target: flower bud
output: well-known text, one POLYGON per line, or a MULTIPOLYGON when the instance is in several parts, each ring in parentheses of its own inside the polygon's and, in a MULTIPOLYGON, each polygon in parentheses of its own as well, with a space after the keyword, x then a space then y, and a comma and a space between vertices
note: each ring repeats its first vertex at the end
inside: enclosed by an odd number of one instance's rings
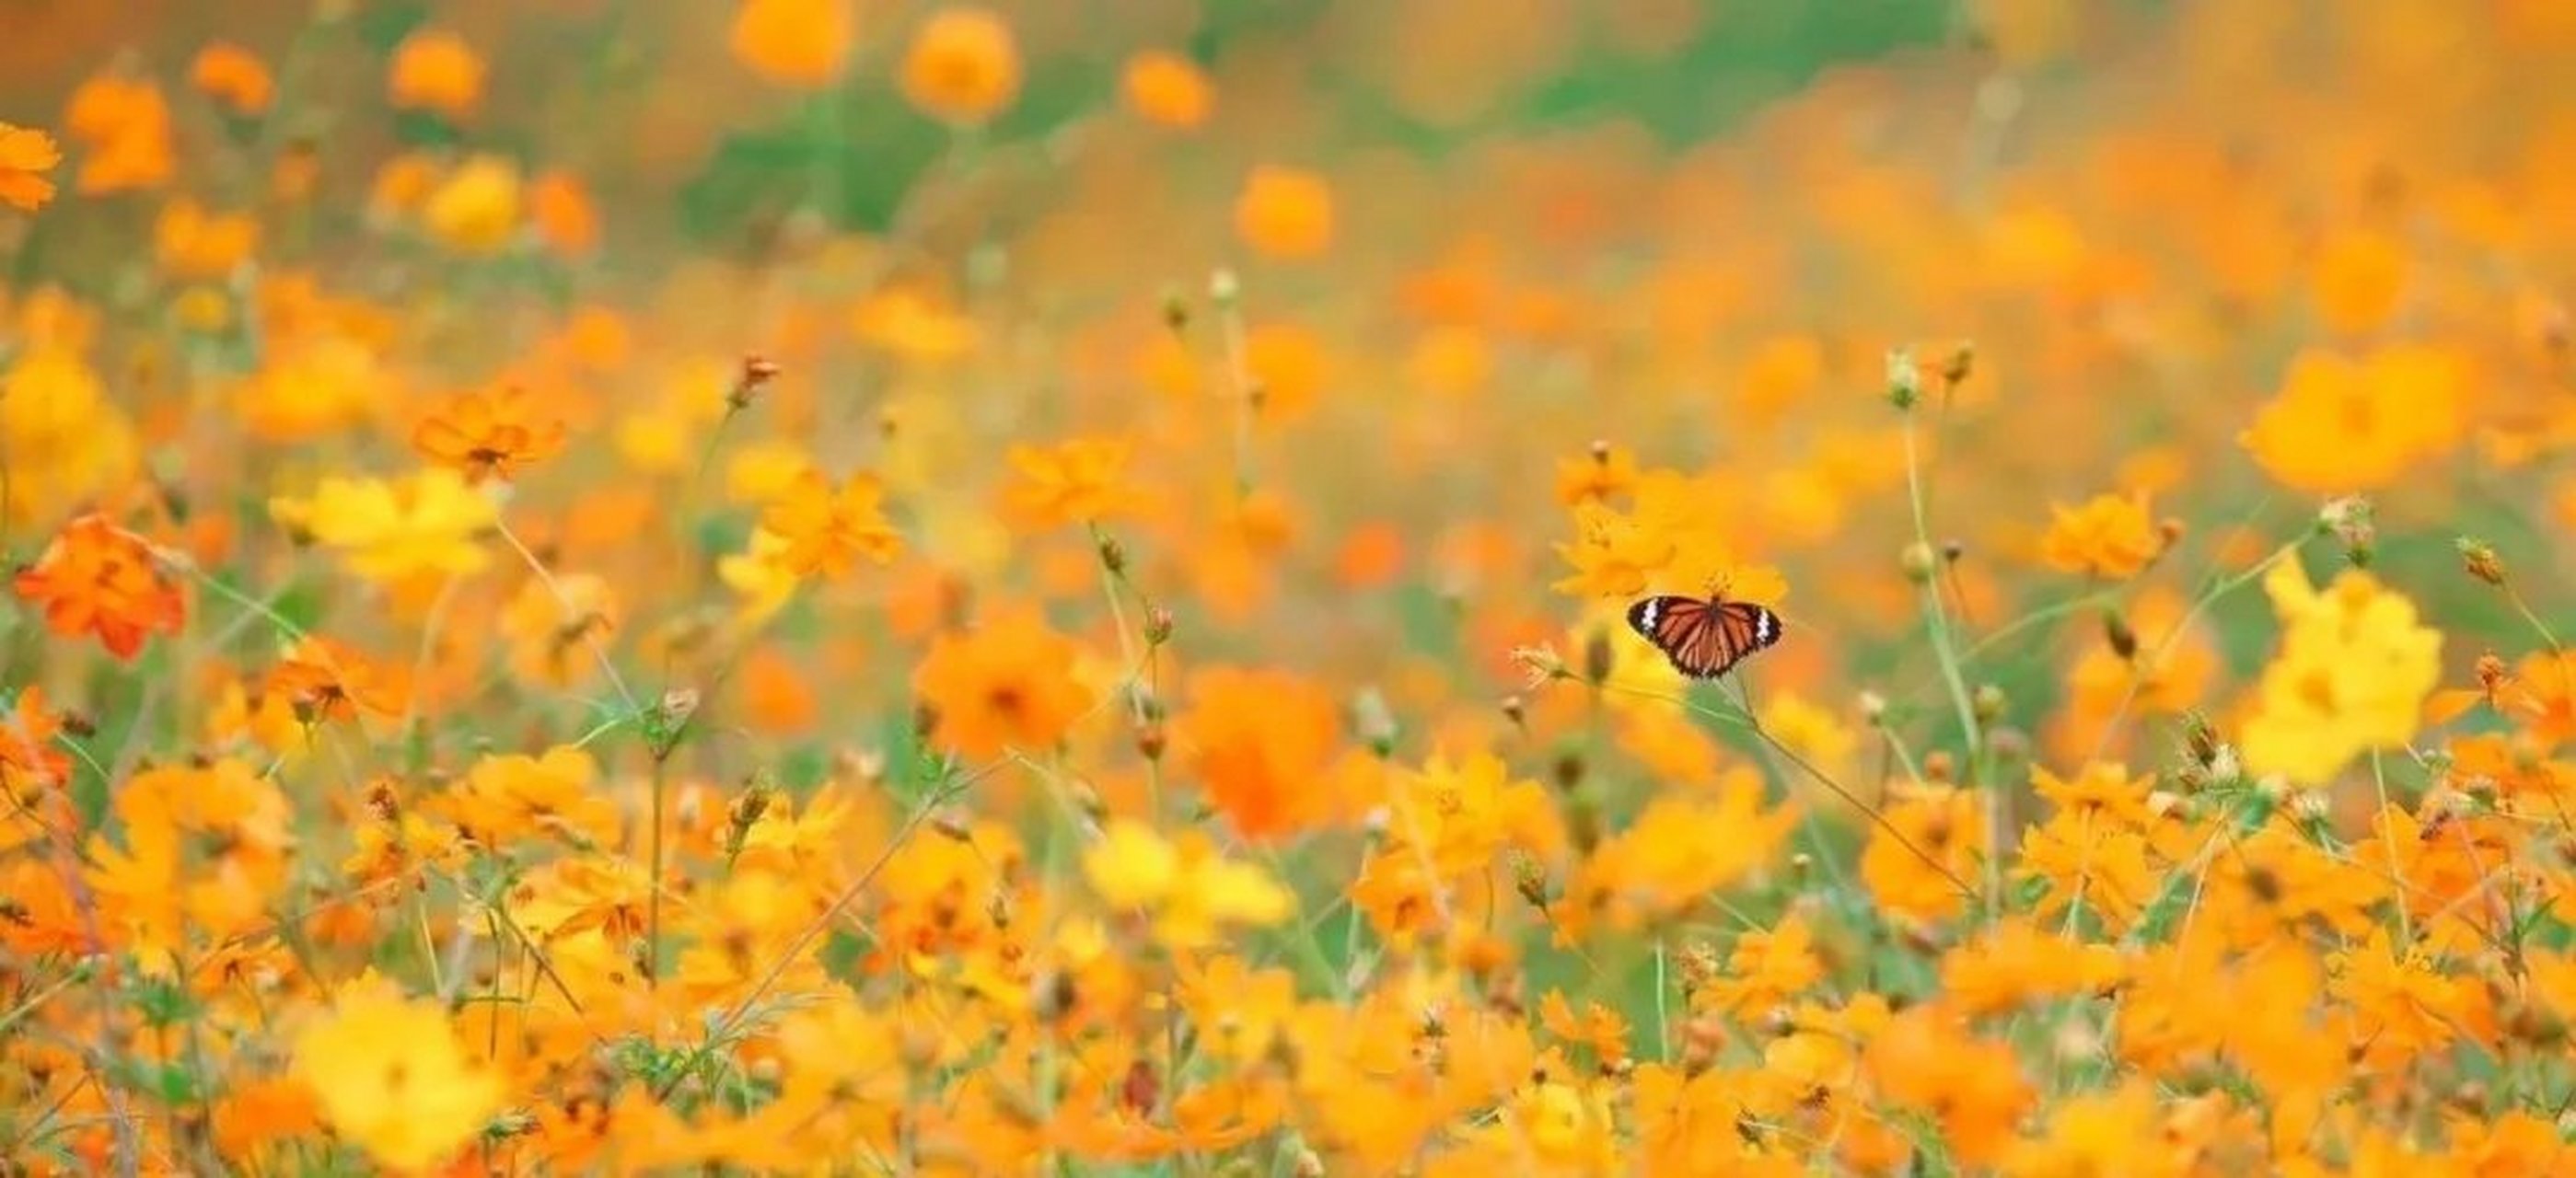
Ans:
POLYGON ((1931 580, 1936 568, 1935 554, 1930 547, 1919 541, 1908 544, 1901 552, 1900 565, 1908 579, 1915 584, 1926 584, 1931 580))
POLYGON ((2462 559, 2464 569, 2473 577, 2492 586, 2503 587, 2506 582, 2506 571, 2493 547, 2482 540, 2466 536, 2455 539, 2455 546, 2462 559))
POLYGON ((1905 348, 1896 348, 1887 353, 1886 368, 1889 401, 1899 410, 1909 410, 1920 401, 1921 375, 1911 351, 1905 348))

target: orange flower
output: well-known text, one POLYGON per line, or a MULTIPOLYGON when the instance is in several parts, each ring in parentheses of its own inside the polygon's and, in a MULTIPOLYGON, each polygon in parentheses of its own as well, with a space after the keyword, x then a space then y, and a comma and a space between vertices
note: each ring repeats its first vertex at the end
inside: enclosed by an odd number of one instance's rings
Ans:
POLYGON ((558 255, 569 259, 587 256, 597 250, 600 234, 600 217, 597 206, 580 179, 568 172, 556 169, 541 176, 529 190, 528 197, 533 221, 542 240, 558 255))
POLYGON ((88 194, 155 188, 168 183, 176 168, 171 115, 160 90, 153 82, 104 73, 85 82, 73 95, 65 116, 66 132, 89 148, 78 181, 78 191, 88 194))
POLYGON ((1988 845, 1981 792, 1934 785, 1886 807, 1883 826, 1873 830, 1861 858, 1861 880, 1885 909, 1921 920, 1938 920, 1957 915, 1967 903, 1959 882, 1970 877, 1988 845))
POLYGON ((53 539, 34 566, 18 573, 13 583, 17 595, 42 609, 49 630, 65 638, 91 632, 120 660, 133 658, 150 632, 177 633, 185 617, 185 601, 177 588, 164 576, 150 547, 140 538, 94 512, 74 519, 53 539))
POLYGON ((247 213, 209 213, 193 200, 182 197, 169 202, 155 222, 156 255, 163 270, 175 277, 194 280, 212 280, 225 278, 251 259, 259 239, 259 223, 247 213))
POLYGON ((294 644, 268 676, 264 690, 290 702, 308 723, 356 719, 361 710, 388 717, 399 715, 408 704, 409 690, 400 667, 379 663, 339 640, 310 634, 294 644))
POLYGON ((1331 245, 1335 226, 1333 194, 1325 179, 1309 171, 1263 164, 1252 171, 1234 209, 1237 234, 1258 253, 1277 259, 1302 259, 1320 255, 1331 245))
POLYGON ((2262 407, 2241 440, 2265 471, 2285 486, 2326 495, 2374 490, 2392 484, 2425 462, 2448 453, 2461 440, 2472 383, 2464 362, 2450 353, 2419 345, 2387 348, 2359 360, 2323 351, 2307 351, 2293 361, 2278 395, 2262 407))
POLYGON ((1330 693, 1315 683, 1284 672, 1217 667, 1200 672, 1192 681, 1189 708, 1179 720, 1186 747, 1194 750, 1191 763, 1213 807, 1225 815, 1245 838, 1264 838, 1291 832, 1328 815, 1328 801, 1314 786, 1327 767, 1341 734, 1339 711, 1330 693))
POLYGON ((1016 609, 962 633, 942 633, 916 671, 913 685, 933 718, 932 736, 943 746, 971 759, 989 759, 1009 749, 1035 754, 1051 749, 1092 706, 1093 693, 1071 675, 1080 650, 1071 640, 1049 629, 1035 611, 1016 609))
POLYGON ((1072 523, 1097 523, 1132 510, 1139 497, 1123 480, 1130 448, 1124 440, 1083 438, 1044 448, 1016 444, 1008 454, 1014 477, 1004 490, 1005 507, 1020 525, 1029 531, 1040 531, 1072 523))
POLYGON ((738 9, 729 35, 733 55, 769 80, 782 85, 811 89, 827 87, 839 78, 856 28, 850 0, 748 0, 738 9))
POLYGON ((882 488, 875 478, 862 474, 852 476, 836 491, 822 475, 809 469, 786 492, 763 511, 761 527, 785 542, 775 560, 798 575, 822 574, 836 577, 848 571, 862 555, 878 565, 889 564, 900 549, 900 537, 887 522, 882 512, 882 488))
POLYGON ((228 106, 239 115, 256 115, 265 111, 273 100, 274 82, 269 70, 257 57, 238 45, 223 41, 214 41, 202 48, 191 66, 191 82, 202 92, 228 106))
POLYGON ((490 476, 509 482, 522 466, 550 457, 561 450, 566 435, 563 420, 549 415, 540 416, 524 390, 512 386, 494 394, 467 392, 449 399, 416 427, 412 436, 413 446, 430 460, 462 471, 470 482, 480 482, 490 476))
POLYGON ((2078 509, 2052 504, 2053 522, 2041 541, 2040 556, 2050 568, 2095 578, 2124 579, 2138 573, 2159 554, 2162 542, 2143 495, 2098 495, 2078 509))
POLYGON ((399 109, 428 111, 459 120, 473 115, 481 99, 485 85, 486 65, 480 56, 460 35, 446 30, 426 27, 413 31, 396 50, 388 82, 390 102, 399 109))
POLYGON ((56 186, 44 175, 60 164, 61 154, 53 139, 43 131, 0 122, 0 200, 22 211, 32 212, 51 200, 56 186))
POLYGON ((71 770, 71 757, 52 743, 64 728, 63 716, 48 706, 42 686, 31 684, 17 694, 10 708, 0 715, 0 803, 11 802, 26 806, 37 791, 65 782, 71 770))
POLYGON ((1015 98, 1021 85, 1022 68, 1011 29, 999 16, 980 8, 948 8, 933 14, 916 34, 902 65, 901 84, 905 96, 922 111, 957 126, 974 126, 987 121, 1015 98))
POLYGON ((1215 97, 1214 88, 1204 72, 1185 58, 1166 51, 1145 51, 1131 58, 1124 70, 1122 88, 1128 107, 1149 121, 1178 128, 1192 128, 1203 124, 1212 113, 1215 97))

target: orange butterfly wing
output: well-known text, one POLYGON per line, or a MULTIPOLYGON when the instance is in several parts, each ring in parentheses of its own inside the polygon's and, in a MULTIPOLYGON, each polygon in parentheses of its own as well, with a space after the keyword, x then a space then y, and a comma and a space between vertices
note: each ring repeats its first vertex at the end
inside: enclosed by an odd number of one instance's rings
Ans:
POLYGON ((1627 614, 1630 626, 1660 649, 1676 669, 1694 678, 1720 677, 1749 654, 1776 643, 1782 630, 1776 613, 1755 603, 1671 596, 1645 597, 1631 606, 1627 614))

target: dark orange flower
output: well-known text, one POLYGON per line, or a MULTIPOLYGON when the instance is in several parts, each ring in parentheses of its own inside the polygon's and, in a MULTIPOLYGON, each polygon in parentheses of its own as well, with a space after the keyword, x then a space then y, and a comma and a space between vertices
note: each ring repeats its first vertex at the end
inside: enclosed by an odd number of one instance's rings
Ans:
POLYGON ((428 110, 456 120, 471 116, 481 101, 487 68, 481 57, 458 33, 434 28, 422 28, 406 38, 396 52, 389 77, 389 97, 396 108, 428 110))
POLYGON ((408 704, 409 692, 401 668, 381 664, 342 642, 314 634, 297 642, 268 676, 265 690, 291 702, 301 716, 309 722, 356 719, 361 710, 384 716, 398 716, 408 704))
POLYGON ((1212 112, 1215 98, 1214 88, 1203 71, 1190 61, 1170 52, 1148 51, 1137 55, 1126 65, 1122 85, 1126 102, 1138 115, 1150 121, 1178 128, 1192 128, 1204 123, 1212 112))
POLYGON ((1050 629, 1034 611, 1012 611, 963 633, 941 634, 915 673, 914 686, 935 720, 934 735, 940 744, 970 758, 986 759, 1012 748, 1034 754, 1052 747, 1092 705, 1093 694, 1071 674, 1079 652, 1072 641, 1050 629))
POLYGON ((730 47, 737 58, 769 80, 784 85, 813 89, 825 88, 838 78, 855 34, 851 0, 746 0, 738 10, 730 31, 730 47))
POLYGON ((562 449, 566 427, 560 419, 540 414, 523 389, 509 388, 496 393, 470 392, 453 397, 414 429, 413 444, 425 457, 463 472, 469 481, 478 482, 492 476, 508 482, 523 466, 550 457, 562 449))
POLYGON ((933 13, 916 35, 902 65, 901 84, 905 96, 924 112, 955 125, 978 125, 992 118, 1017 95, 1021 82, 1021 63, 1010 27, 997 15, 979 8, 952 8, 933 13))
POLYGON ((1240 237, 1262 255, 1283 259, 1303 259, 1322 254, 1331 244, 1335 226, 1332 190, 1321 176, 1298 169, 1263 164, 1250 174, 1235 208, 1235 224, 1240 237))
POLYGON ((58 165, 61 158, 59 148, 46 132, 0 122, 0 202, 30 213, 50 200, 55 191, 54 183, 44 175, 58 165))
POLYGON ((530 212, 540 237, 556 254, 570 259, 586 256, 597 249, 600 233, 600 216, 596 204, 580 179, 567 171, 555 170, 542 175, 531 187, 528 194, 530 212))
POLYGON ((178 589, 164 574, 145 541, 95 513, 74 519, 55 537, 35 565, 18 573, 13 583, 17 595, 42 609, 49 629, 65 638, 91 632, 120 660, 134 657, 149 632, 177 633, 185 617, 185 601, 178 589))
POLYGON ((191 82, 196 88, 242 115, 255 115, 264 112, 273 100, 274 82, 270 71, 257 57, 238 45, 222 41, 208 43, 199 53, 191 66, 191 82))
POLYGON ((65 131, 88 149, 78 180, 78 191, 88 194, 155 188, 167 183, 175 171, 174 133, 169 108, 159 88, 150 81, 110 74, 95 76, 74 92, 65 116, 65 131))

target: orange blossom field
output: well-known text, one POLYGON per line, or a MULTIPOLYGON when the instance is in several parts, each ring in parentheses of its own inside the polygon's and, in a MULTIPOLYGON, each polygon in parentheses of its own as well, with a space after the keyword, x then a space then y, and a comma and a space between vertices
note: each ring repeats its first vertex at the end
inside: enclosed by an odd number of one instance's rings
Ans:
POLYGON ((15 3, 0 21, 0 1174, 1265 1175, 2576 1175, 2576 653, 2576 218, 2576 6, 2556 0, 1021 0, 278 0, 15 3))

